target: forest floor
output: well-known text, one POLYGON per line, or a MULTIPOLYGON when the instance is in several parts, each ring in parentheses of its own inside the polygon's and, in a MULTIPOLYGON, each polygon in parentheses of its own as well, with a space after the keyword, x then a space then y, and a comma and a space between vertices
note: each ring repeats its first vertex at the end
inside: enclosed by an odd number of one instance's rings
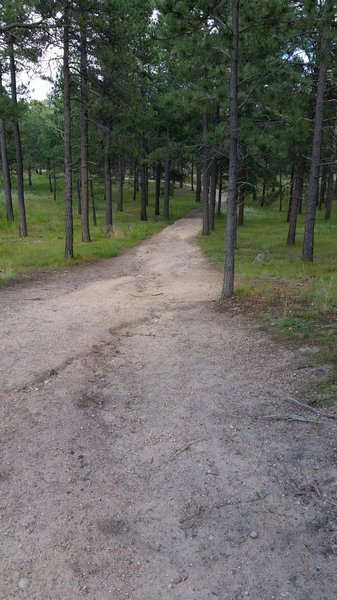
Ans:
POLYGON ((39 600, 123 600, 205 600, 210 597, 225 600, 331 600, 337 597, 337 453, 335 408, 314 412, 293 403, 293 399, 306 402, 306 387, 325 374, 324 368, 313 365, 312 348, 278 344, 232 306, 220 311, 218 300, 222 274, 209 265, 196 244, 201 219, 196 215, 180 221, 120 257, 67 270, 36 274, 35 279, 0 289, 1 370, 0 561, 0 598, 39 600))

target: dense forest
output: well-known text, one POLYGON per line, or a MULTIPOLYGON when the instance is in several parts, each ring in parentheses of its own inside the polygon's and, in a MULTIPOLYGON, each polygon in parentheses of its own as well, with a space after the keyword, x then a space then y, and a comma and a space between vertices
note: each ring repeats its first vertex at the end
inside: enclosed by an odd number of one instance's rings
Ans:
POLYGON ((25 196, 33 183, 35 174, 46 174, 55 201, 60 180, 65 206, 65 257, 74 256, 73 211, 80 213, 82 242, 87 244, 91 238, 89 210, 96 224, 94 185, 101 183, 105 206, 105 233, 111 237, 114 227, 113 210, 123 211, 125 180, 132 181, 134 201, 139 202, 139 220, 147 221, 149 186, 154 188, 155 214, 170 219, 170 204, 175 182, 190 187, 203 208, 203 235, 207 236, 214 230, 216 213, 226 208, 226 247, 223 298, 232 296, 234 288, 234 263, 237 229, 245 223, 245 203, 249 202, 262 207, 277 202, 285 214, 284 244, 295 245, 297 214, 305 214, 302 261, 313 261, 316 210, 324 211, 325 219, 329 220, 336 195, 337 95, 336 45, 337 4, 334 0, 256 0, 252 2, 201 0, 135 0, 25 1, 1 2, 0 35, 0 134, 3 198, 0 210, 10 224, 16 218, 20 237, 29 236, 25 196), (58 73, 47 102, 28 100, 17 83, 21 72, 39 71, 41 60, 48 54, 58 73), (113 203, 112 182, 117 182, 116 202, 113 203), (227 193, 226 206, 221 206, 222 191, 227 193))

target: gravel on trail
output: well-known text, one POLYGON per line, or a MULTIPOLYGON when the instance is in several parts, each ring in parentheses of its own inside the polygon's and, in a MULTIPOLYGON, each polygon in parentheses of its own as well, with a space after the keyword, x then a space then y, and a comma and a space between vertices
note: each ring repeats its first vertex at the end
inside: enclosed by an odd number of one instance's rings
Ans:
POLYGON ((336 434, 337 422, 287 402, 289 397, 305 402, 304 388, 319 376, 310 354, 274 342, 251 321, 231 310, 219 310, 218 299, 222 274, 212 268, 200 252, 196 239, 200 226, 199 215, 179 221, 136 248, 116 258, 68 270, 38 274, 33 280, 0 289, 1 454, 0 459, 0 598, 36 600, 206 600, 210 598, 225 600, 332 600, 337 597, 337 447, 336 434))

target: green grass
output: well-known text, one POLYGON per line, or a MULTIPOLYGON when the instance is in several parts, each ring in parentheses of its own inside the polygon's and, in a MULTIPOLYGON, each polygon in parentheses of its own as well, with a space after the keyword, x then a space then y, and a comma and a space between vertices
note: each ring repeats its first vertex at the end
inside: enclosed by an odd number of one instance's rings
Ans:
MULTIPOLYGON (((287 340, 303 345, 304 340, 317 345, 320 349, 315 356, 316 362, 329 362, 337 368, 337 208, 333 206, 333 215, 330 222, 325 221, 323 211, 317 211, 317 220, 315 232, 315 257, 313 263, 303 262, 301 257, 304 227, 304 215, 299 215, 296 246, 286 246, 287 228, 286 211, 280 213, 274 205, 263 209, 247 206, 245 213, 245 225, 238 228, 236 259, 236 285, 234 302, 247 312, 257 315, 263 327, 272 332, 278 339, 287 340), (258 253, 263 253, 267 258, 267 264, 255 264, 254 260, 258 253)), ((200 237, 200 246, 211 261, 222 269, 224 257, 225 219, 224 214, 217 218, 215 232, 209 236, 200 237)), ((329 403, 335 390, 337 378, 335 370, 324 387, 324 394, 318 389, 317 398, 329 403)))
MULTIPOLYGON (((88 261, 115 256, 122 251, 135 245, 188 213, 195 208, 194 195, 188 190, 176 189, 170 201, 170 222, 164 221, 162 217, 154 217, 154 193, 150 186, 148 213, 148 222, 140 221, 139 193, 135 203, 132 198, 133 192, 130 185, 125 185, 124 208, 123 212, 114 212, 114 234, 109 239, 105 234, 105 213, 102 185, 95 185, 95 195, 98 224, 95 228, 91 222, 91 243, 85 244, 81 242, 81 227, 80 218, 77 213, 77 204, 74 200, 74 247, 75 259, 70 261, 64 259, 64 221, 63 182, 58 180, 58 191, 56 205, 50 192, 47 175, 33 175, 33 185, 31 189, 27 189, 25 194, 28 232, 28 238, 20 238, 18 234, 18 220, 16 211, 14 224, 8 225, 6 221, 4 195, 0 192, 0 284, 7 284, 19 274, 43 268, 60 268, 83 261, 88 261)), ((13 190, 13 198, 15 204, 15 190, 13 190)), ((116 199, 116 189, 113 193, 116 199)))
POLYGON ((324 406, 331 407, 336 403, 337 393, 337 374, 335 369, 331 374, 331 375, 319 381, 312 387, 310 395, 312 402, 318 403, 324 406))
MULTIPOLYGON (((335 213, 331 222, 325 222, 323 214, 318 211, 315 239, 315 258, 314 263, 302 262, 301 257, 304 220, 304 216, 299 216, 297 242, 295 246, 287 246, 285 242, 287 233, 286 213, 277 211, 273 207, 262 209, 247 207, 245 225, 238 228, 238 248, 236 254, 236 294, 241 295, 252 295, 256 298, 264 299, 270 303, 283 304, 286 313, 289 305, 295 300, 324 313, 328 310, 337 308, 337 219, 335 213), (255 264, 254 259, 259 252, 265 254, 268 260, 267 264, 255 264)), ((211 235, 200 238, 201 248, 212 261, 222 267, 224 258, 224 241, 225 219, 223 215, 216 220, 216 231, 211 235)))

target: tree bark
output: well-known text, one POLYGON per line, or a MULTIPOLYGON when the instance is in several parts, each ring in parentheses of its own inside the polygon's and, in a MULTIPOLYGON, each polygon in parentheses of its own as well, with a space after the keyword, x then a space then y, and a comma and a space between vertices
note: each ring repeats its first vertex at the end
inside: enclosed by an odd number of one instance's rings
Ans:
POLYGON ((221 171, 219 174, 219 184, 218 195, 218 199, 217 214, 219 215, 221 214, 222 196, 222 191, 223 179, 221 171))
POLYGON ((297 165, 296 174, 294 171, 293 195, 290 204, 289 226, 288 229, 287 245, 294 245, 296 238, 296 231, 298 210, 300 199, 303 193, 304 177, 306 161, 305 157, 302 154, 297 165))
POLYGON ((80 29, 80 164, 81 186, 81 209, 82 231, 82 242, 86 243, 90 242, 89 219, 89 174, 88 129, 88 85, 87 62, 87 45, 86 28, 82 25, 80 29))
POLYGON ((160 214, 160 196, 161 176, 161 164, 159 160, 158 159, 156 163, 155 178, 155 216, 159 216, 160 214))
POLYGON ((105 135, 104 169, 105 195, 105 205, 106 227, 106 234, 109 238, 113 231, 113 223, 112 200, 112 189, 111 166, 110 156, 111 146, 111 133, 109 129, 107 129, 105 135))
POLYGON ((118 166, 118 176, 119 182, 118 189, 117 206, 117 210, 120 212, 124 211, 123 210, 123 205, 124 185, 124 168, 122 162, 120 162, 118 166))
POLYGON ((330 163, 328 169, 328 179, 326 199, 325 218, 328 221, 331 217, 331 212, 334 193, 334 163, 336 159, 337 141, 337 118, 335 122, 332 135, 331 151, 330 158, 330 163))
POLYGON ((202 171, 203 187, 203 220, 202 235, 209 235, 210 231, 209 198, 209 178, 207 160, 208 162, 208 150, 206 142, 207 133, 208 129, 208 114, 204 112, 203 117, 203 167, 202 171))
POLYGON ((238 197, 238 225, 243 227, 244 223, 244 211, 245 203, 246 181, 246 177, 245 168, 243 164, 242 163, 240 170, 239 192, 238 197))
POLYGON ((184 174, 184 164, 182 160, 180 163, 180 173, 179 184, 181 190, 183 188, 184 174))
POLYGON ((6 202, 6 206, 7 222, 9 223, 14 221, 13 202, 12 203, 11 183, 8 156, 7 148, 5 127, 3 119, 0 119, 0 136, 1 158, 3 177, 5 198, 6 202))
POLYGON ((325 206, 326 196, 328 177, 328 170, 326 166, 322 166, 321 171, 321 183, 319 193, 319 202, 318 206, 319 210, 321 210, 323 205, 324 206, 325 206))
POLYGON ((171 164, 171 159, 168 155, 166 158, 165 156, 165 164, 164 187, 164 194, 163 211, 163 215, 164 219, 169 220, 169 208, 170 186, 171 164))
POLYGON ((78 210, 78 214, 80 217, 82 213, 81 200, 81 184, 80 175, 77 180, 77 198, 78 210))
POLYGON ((145 133, 143 132, 141 137, 142 145, 142 153, 141 176, 141 220, 146 222, 147 218, 148 193, 147 179, 147 175, 146 152, 146 142, 145 133))
POLYGON ((146 222, 147 218, 147 182, 146 165, 144 161, 141 166, 141 220, 146 222))
POLYGON ((139 170, 138 161, 136 160, 134 164, 134 173, 133 192, 133 201, 135 201, 137 196, 137 192, 139 192, 139 170))
POLYGON ((14 52, 13 36, 10 33, 8 47, 9 47, 10 69, 11 91, 11 95, 13 107, 13 129, 16 160, 17 183, 18 203, 19 225, 19 233, 22 238, 28 236, 27 227, 25 206, 24 189, 23 162, 22 152, 22 148, 20 132, 17 113, 18 108, 17 103, 16 71, 14 52))
POLYGON ((93 182, 92 178, 88 178, 90 179, 90 192, 92 208, 92 213, 93 225, 96 226, 97 226, 97 219, 96 206, 94 190, 93 186, 93 182))
POLYGON ((290 183, 290 188, 289 199, 287 215, 287 222, 288 224, 290 220, 291 208, 293 196, 294 186, 294 180, 295 168, 294 161, 291 166, 290 183))
POLYGON ((191 166, 191 190, 193 193, 194 189, 194 161, 192 157, 191 166))
POLYGON ((230 70, 230 97, 229 120, 229 136, 230 140, 229 163, 228 193, 227 200, 226 242, 225 251, 224 280, 221 297, 224 299, 232 297, 234 290, 235 257, 236 235, 236 204, 237 188, 238 166, 238 128, 239 124, 238 119, 238 69, 239 47, 239 0, 232 0, 232 46, 230 70))
POLYGON ((201 187, 202 175, 201 166, 198 161, 196 165, 196 194, 195 201, 199 203, 201 202, 201 187))
POLYGON ((72 195, 73 180, 72 177, 72 157, 71 134, 71 113, 70 90, 69 50, 69 21, 67 8, 65 9, 64 18, 63 45, 63 81, 64 109, 64 159, 65 187, 64 191, 65 195, 65 258, 73 258, 73 218, 72 195))
POLYGON ((217 161, 213 158, 211 167, 210 184, 210 189, 209 212, 209 221, 210 231, 214 231, 215 223, 215 218, 216 196, 217 186, 218 174, 217 161))
MULTIPOLYGON (((322 58, 319 67, 314 125, 313 142, 312 148, 311 163, 308 197, 305 227, 302 258, 304 260, 313 262, 314 240, 314 236, 316 212, 317 191, 321 150, 322 131, 324 111, 324 98, 326 86, 327 74, 327 63, 325 53, 327 49, 327 36, 326 25, 324 25, 322 32, 322 41, 321 46, 322 58)), ((324 6, 327 8, 328 0, 324 6)))

